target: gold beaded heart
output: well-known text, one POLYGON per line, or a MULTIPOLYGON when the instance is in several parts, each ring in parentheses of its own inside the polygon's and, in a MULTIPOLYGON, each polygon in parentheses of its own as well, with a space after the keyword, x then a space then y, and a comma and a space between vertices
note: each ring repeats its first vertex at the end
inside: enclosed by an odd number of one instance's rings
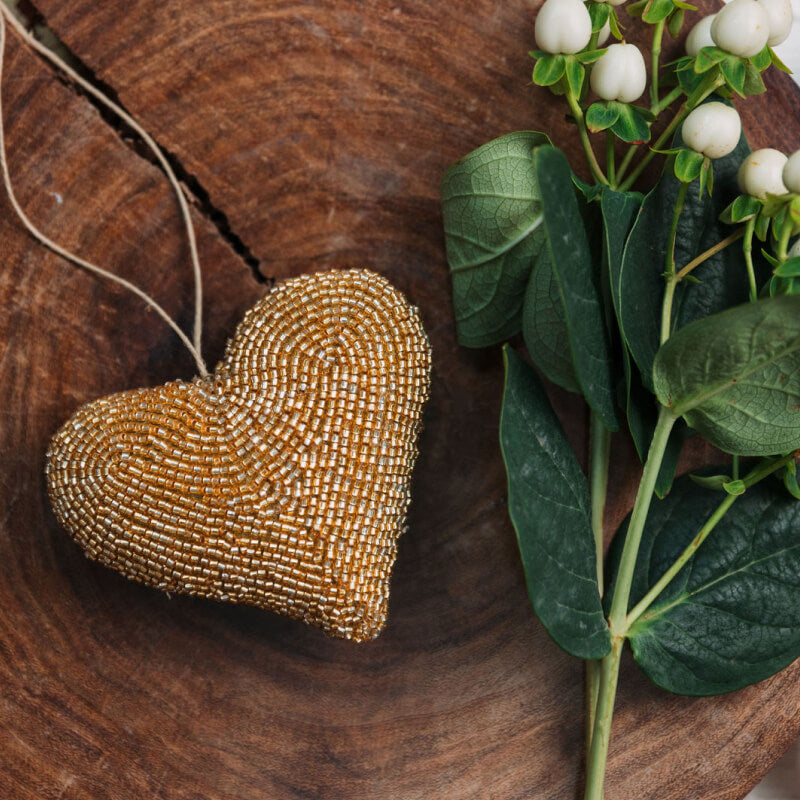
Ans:
POLYGON ((409 501, 409 487, 423 407, 429 393, 431 353, 417 310, 381 276, 363 269, 306 275, 281 284, 246 313, 213 376, 116 394, 82 406, 53 438, 46 461, 49 496, 57 518, 89 556, 135 580, 163 590, 255 605, 319 626, 330 635, 360 641, 376 637, 385 624, 390 576, 409 501))

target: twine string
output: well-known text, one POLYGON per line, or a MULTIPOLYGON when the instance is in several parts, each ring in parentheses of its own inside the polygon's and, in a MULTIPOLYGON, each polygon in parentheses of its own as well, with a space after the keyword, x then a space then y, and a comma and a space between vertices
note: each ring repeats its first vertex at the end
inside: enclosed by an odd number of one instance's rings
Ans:
POLYGON ((43 245, 66 260, 92 273, 118 284, 140 298, 158 314, 176 334, 192 355, 201 377, 208 377, 209 373, 201 354, 202 332, 202 279, 195 233, 186 198, 174 172, 160 148, 148 133, 122 108, 80 76, 58 56, 39 42, 29 33, 0 0, 0 169, 10 204, 24 226, 33 237, 43 245), (13 190, 6 151, 2 99, 2 87, 6 37, 6 21, 10 24, 25 42, 53 64, 83 89, 112 111, 138 134, 154 154, 165 173, 177 197, 188 238, 195 288, 195 306, 193 336, 191 341, 174 320, 151 296, 130 282, 70 252, 49 238, 32 223, 21 207, 13 190))

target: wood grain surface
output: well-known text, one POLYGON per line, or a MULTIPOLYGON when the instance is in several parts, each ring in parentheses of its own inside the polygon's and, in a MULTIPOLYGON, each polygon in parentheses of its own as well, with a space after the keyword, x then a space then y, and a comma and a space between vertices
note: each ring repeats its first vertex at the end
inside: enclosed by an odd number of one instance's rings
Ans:
MULTIPOLYGON (((38 0, 36 7, 70 49, 174 155, 199 199, 196 215, 206 282, 206 358, 213 364, 242 313, 277 279, 334 266, 367 266, 383 272, 419 306, 434 346, 435 373, 408 531, 401 542, 386 632, 374 643, 358 647, 261 611, 159 594, 89 562, 58 527, 47 505, 42 467, 48 439, 79 404, 110 392, 192 375, 192 362, 175 338, 142 303, 62 262, 31 242, 0 200, 0 414, 0 797, 24 800, 198 799, 451 800, 574 799, 582 781, 582 668, 553 645, 531 613, 505 505, 505 479, 496 439, 502 372, 498 351, 466 352, 455 341, 438 199, 439 178, 450 163, 493 136, 521 128, 547 129, 578 161, 576 143, 561 108, 528 86, 535 2, 195 0, 38 0)), ((11 36, 4 94, 13 175, 25 208, 58 241, 136 281, 187 325, 191 322, 191 277, 179 217, 162 175, 89 103, 11 36)), ((609 770, 608 799, 741 798, 800 732, 800 667, 730 696, 698 700, 673 697, 652 687, 629 661, 623 671, 609 770)), ((741 106, 751 142, 791 150, 800 145, 799 99, 789 81, 771 77, 771 94, 741 106)), ((629 444, 617 441, 608 524, 610 533, 630 507, 638 468, 629 444)), ((585 412, 575 398, 551 392, 579 454, 585 451, 585 412)), ((694 448, 683 467, 711 458, 709 451, 694 448)))

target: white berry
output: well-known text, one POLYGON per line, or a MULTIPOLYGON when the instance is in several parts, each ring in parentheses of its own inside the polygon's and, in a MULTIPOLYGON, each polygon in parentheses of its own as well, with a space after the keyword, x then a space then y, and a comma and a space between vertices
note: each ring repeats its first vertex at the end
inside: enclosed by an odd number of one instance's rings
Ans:
POLYGON ((711 36, 716 45, 725 51, 744 58, 749 58, 759 53, 766 46, 770 33, 768 13, 758 0, 732 0, 716 14, 711 26, 711 36))
POLYGON ((767 14, 769 27, 769 37, 766 43, 771 47, 781 44, 787 39, 791 31, 793 22, 793 12, 791 0, 758 0, 759 4, 763 7, 767 14))
POLYGON ((782 175, 783 182, 788 191, 798 194, 800 194, 800 150, 793 153, 788 159, 783 168, 782 175))
POLYGON ((574 54, 584 49, 591 39, 592 27, 590 15, 582 0, 546 0, 540 9, 535 22, 535 40, 539 49, 553 54, 574 54))
POLYGON ((708 102, 694 109, 684 120, 682 128, 682 137, 687 146, 709 158, 716 159, 727 155, 734 150, 739 141, 741 133, 741 122, 738 112, 733 108, 721 102, 708 102))
POLYGON ((609 46, 604 55, 595 63, 591 72, 590 83, 592 90, 602 99, 631 103, 638 99, 644 91, 647 77, 645 62, 640 50, 634 44, 616 43, 609 46))
POLYGON ((686 39, 685 46, 687 54, 692 58, 696 57, 701 49, 708 46, 714 46, 714 41, 711 37, 711 26, 716 14, 703 17, 690 31, 686 39))
POLYGON ((610 23, 607 21, 600 30, 598 34, 598 47, 603 47, 610 37, 611 33, 610 23))
POLYGON ((782 179, 783 170, 788 160, 786 155, 775 149, 765 148, 753 152, 743 161, 739 168, 737 176, 739 187, 742 192, 761 199, 765 199, 767 195, 781 195, 787 193, 787 189, 782 179))

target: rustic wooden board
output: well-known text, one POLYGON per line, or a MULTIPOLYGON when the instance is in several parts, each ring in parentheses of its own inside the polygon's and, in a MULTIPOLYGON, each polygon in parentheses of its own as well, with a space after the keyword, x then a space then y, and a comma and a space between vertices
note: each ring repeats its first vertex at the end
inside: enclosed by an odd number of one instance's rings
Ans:
MULTIPOLYGON (((410 520, 395 574, 389 628, 377 642, 363 646, 327 640, 318 632, 261 612, 155 593, 88 562, 55 523, 46 503, 42 466, 48 438, 80 403, 108 392, 191 375, 192 364, 170 333, 141 303, 49 256, 22 234, 4 201, 0 215, 0 364, 0 608, 0 796, 14 798, 135 798, 391 800, 576 797, 581 778, 581 668, 552 645, 530 612, 504 501, 505 481, 495 438, 502 376, 497 352, 468 352, 455 345, 438 205, 438 180, 449 163, 495 135, 519 128, 545 128, 577 153, 561 109, 527 87, 535 2, 278 2, 274 0, 42 0, 36 5, 71 48, 192 174, 270 279, 336 266, 363 265, 385 272, 421 309, 435 349, 435 376, 410 520)), ((5 93, 12 166, 26 209, 59 241, 136 280, 188 324, 192 283, 174 202, 157 170, 136 154, 94 110, 12 40, 5 93)), ((719 699, 687 700, 656 691, 628 662, 622 676, 607 798, 741 798, 800 732, 798 665, 758 686, 719 699)), ((266 289, 208 221, 208 205, 198 217, 207 285, 206 355, 213 363, 242 312, 266 289)), ((743 116, 754 144, 800 146, 800 115, 794 88, 780 79, 767 100, 750 101, 743 116)), ((624 442, 616 450, 609 531, 629 508, 638 465, 624 442)), ((552 393, 577 449, 584 447, 585 416, 575 398, 552 393)))

